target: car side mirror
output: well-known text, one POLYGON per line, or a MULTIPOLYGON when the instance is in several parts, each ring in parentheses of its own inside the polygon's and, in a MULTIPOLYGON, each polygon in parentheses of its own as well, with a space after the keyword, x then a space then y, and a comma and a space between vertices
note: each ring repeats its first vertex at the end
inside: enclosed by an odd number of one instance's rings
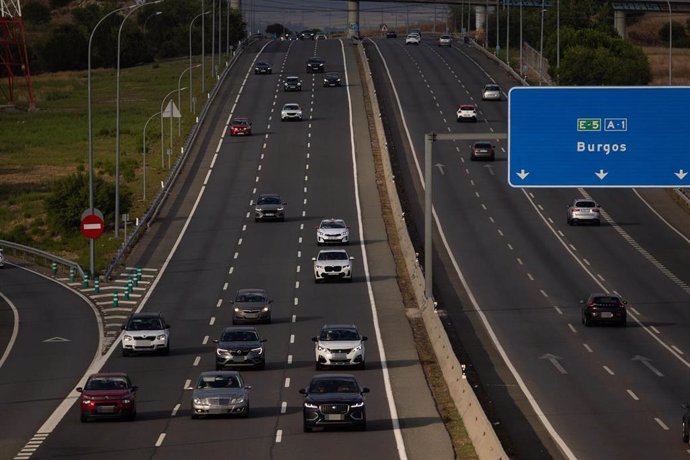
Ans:
POLYGON ((312 257, 311 259, 312 261, 316 261, 316 257, 312 257))
POLYGON ((363 389, 362 387, 361 394, 369 393, 370 391, 370 389, 366 387, 364 387, 363 389))
POLYGON ((628 304, 628 301, 627 300, 623 300, 623 304, 626 305, 628 304))
POLYGON ((126 325, 124 324, 122 325, 121 326, 121 330, 125 330, 126 325))
POLYGON ((579 302, 580 304, 584 304, 586 302, 584 300, 580 300, 579 302))
POLYGON ((318 337, 315 336, 310 339, 314 342, 317 342, 318 341, 318 337))
POLYGON ((287 205, 287 202, 284 202, 281 204, 286 205, 287 205))
POLYGON ((217 343, 215 344, 219 343, 219 340, 218 339, 214 339, 213 342, 213 343, 217 343))
POLYGON ((263 338, 259 341, 262 343, 268 342, 267 341, 267 339, 265 338, 263 338))
POLYGON ((306 395, 307 394, 306 389, 302 388, 298 390, 298 392, 303 395, 306 395))
POLYGON ((271 300, 268 301, 269 304, 271 304, 275 301, 271 299, 271 300))
POLYGON ((165 327, 165 329, 170 329, 171 326, 168 324, 166 324, 165 327))
POLYGON ((249 390, 253 387, 250 385, 246 385, 245 384, 244 389, 249 390))
POLYGON ((350 260, 354 260, 355 259, 354 256, 350 256, 349 259, 350 260))
POLYGON ((366 336, 362 336, 361 339, 363 341, 367 341, 368 339, 368 337, 366 336))
POLYGON ((134 392, 138 391, 139 387, 135 385, 131 387, 131 390, 134 392))
POLYGON ((83 392, 83 388, 81 387, 77 387, 75 391, 79 392, 77 393, 81 393, 83 392))

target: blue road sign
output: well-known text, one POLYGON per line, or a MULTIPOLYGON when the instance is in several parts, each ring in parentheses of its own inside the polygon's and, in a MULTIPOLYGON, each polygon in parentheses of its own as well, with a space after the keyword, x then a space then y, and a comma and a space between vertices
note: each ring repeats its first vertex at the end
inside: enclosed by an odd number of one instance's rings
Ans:
POLYGON ((690 187, 690 87, 513 87, 509 93, 508 163, 508 181, 512 187, 690 187))

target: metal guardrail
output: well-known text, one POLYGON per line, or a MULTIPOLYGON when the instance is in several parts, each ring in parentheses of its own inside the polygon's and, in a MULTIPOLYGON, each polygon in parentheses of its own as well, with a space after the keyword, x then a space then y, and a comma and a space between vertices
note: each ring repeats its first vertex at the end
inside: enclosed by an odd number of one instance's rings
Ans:
POLYGON ((110 279, 111 274, 140 238, 145 230, 149 228, 151 222, 155 219, 171 189, 189 153, 207 113, 224 80, 243 51, 261 36, 256 34, 240 42, 217 82, 213 88, 199 115, 199 120, 193 127, 183 147, 183 154, 178 158, 165 181, 163 186, 147 209, 143 217, 139 220, 139 224, 118 249, 111 261, 105 273, 105 279, 110 279))
POLYGON ((28 259, 27 254, 30 255, 35 264, 48 268, 52 268, 52 263, 56 263, 58 265, 62 265, 75 270, 82 279, 86 277, 84 271, 81 266, 77 263, 60 257, 45 251, 5 240, 0 240, 0 247, 4 250, 5 254, 23 254, 22 259, 24 260, 28 259), (39 263, 44 261, 46 262, 45 264, 39 263))

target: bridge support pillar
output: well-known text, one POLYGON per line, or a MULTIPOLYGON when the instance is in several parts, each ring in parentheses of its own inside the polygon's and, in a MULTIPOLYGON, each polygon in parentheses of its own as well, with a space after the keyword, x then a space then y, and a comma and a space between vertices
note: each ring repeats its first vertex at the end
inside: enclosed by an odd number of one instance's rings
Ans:
POLYGON ((625 11, 615 10, 614 13, 614 26, 616 30, 622 38, 626 38, 626 20, 625 11))
POLYGON ((348 37, 359 36, 359 0, 348 0, 347 4, 348 12, 348 37))
POLYGON ((241 0, 230 0, 230 9, 237 11, 241 11, 241 0))

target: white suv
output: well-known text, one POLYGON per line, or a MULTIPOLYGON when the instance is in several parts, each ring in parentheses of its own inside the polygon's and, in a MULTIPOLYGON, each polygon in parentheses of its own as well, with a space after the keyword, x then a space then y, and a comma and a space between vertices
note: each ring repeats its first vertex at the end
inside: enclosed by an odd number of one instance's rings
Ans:
POLYGON ((349 244, 349 228, 343 219, 330 218, 332 219, 323 219, 317 228, 316 236, 317 238, 317 245, 321 245, 331 243, 349 244))
POLYGON ((352 281, 352 261, 355 257, 350 257, 344 249, 333 249, 331 250, 321 250, 316 257, 312 258, 314 266, 314 278, 316 283, 330 279, 341 279, 350 282, 352 281))
POLYGON ((439 37, 438 47, 445 46, 452 47, 452 38, 450 35, 444 34, 439 37))
POLYGON ((158 352, 168 355, 170 348, 170 336, 169 329, 170 327, 160 313, 133 313, 128 319, 127 323, 122 326, 123 332, 122 343, 122 355, 127 357, 130 353, 145 352, 158 352))
POLYGON ((332 325, 324 325, 321 330, 319 336, 311 338, 315 345, 315 369, 319 370, 323 367, 327 366, 331 367, 344 366, 356 366, 361 369, 365 369, 365 348, 363 342, 367 340, 367 336, 361 336, 357 328, 354 324, 336 324, 332 325))
POLYGON ((460 105, 456 113, 457 120, 458 122, 466 120, 477 121, 477 108, 473 105, 468 104, 460 105))

